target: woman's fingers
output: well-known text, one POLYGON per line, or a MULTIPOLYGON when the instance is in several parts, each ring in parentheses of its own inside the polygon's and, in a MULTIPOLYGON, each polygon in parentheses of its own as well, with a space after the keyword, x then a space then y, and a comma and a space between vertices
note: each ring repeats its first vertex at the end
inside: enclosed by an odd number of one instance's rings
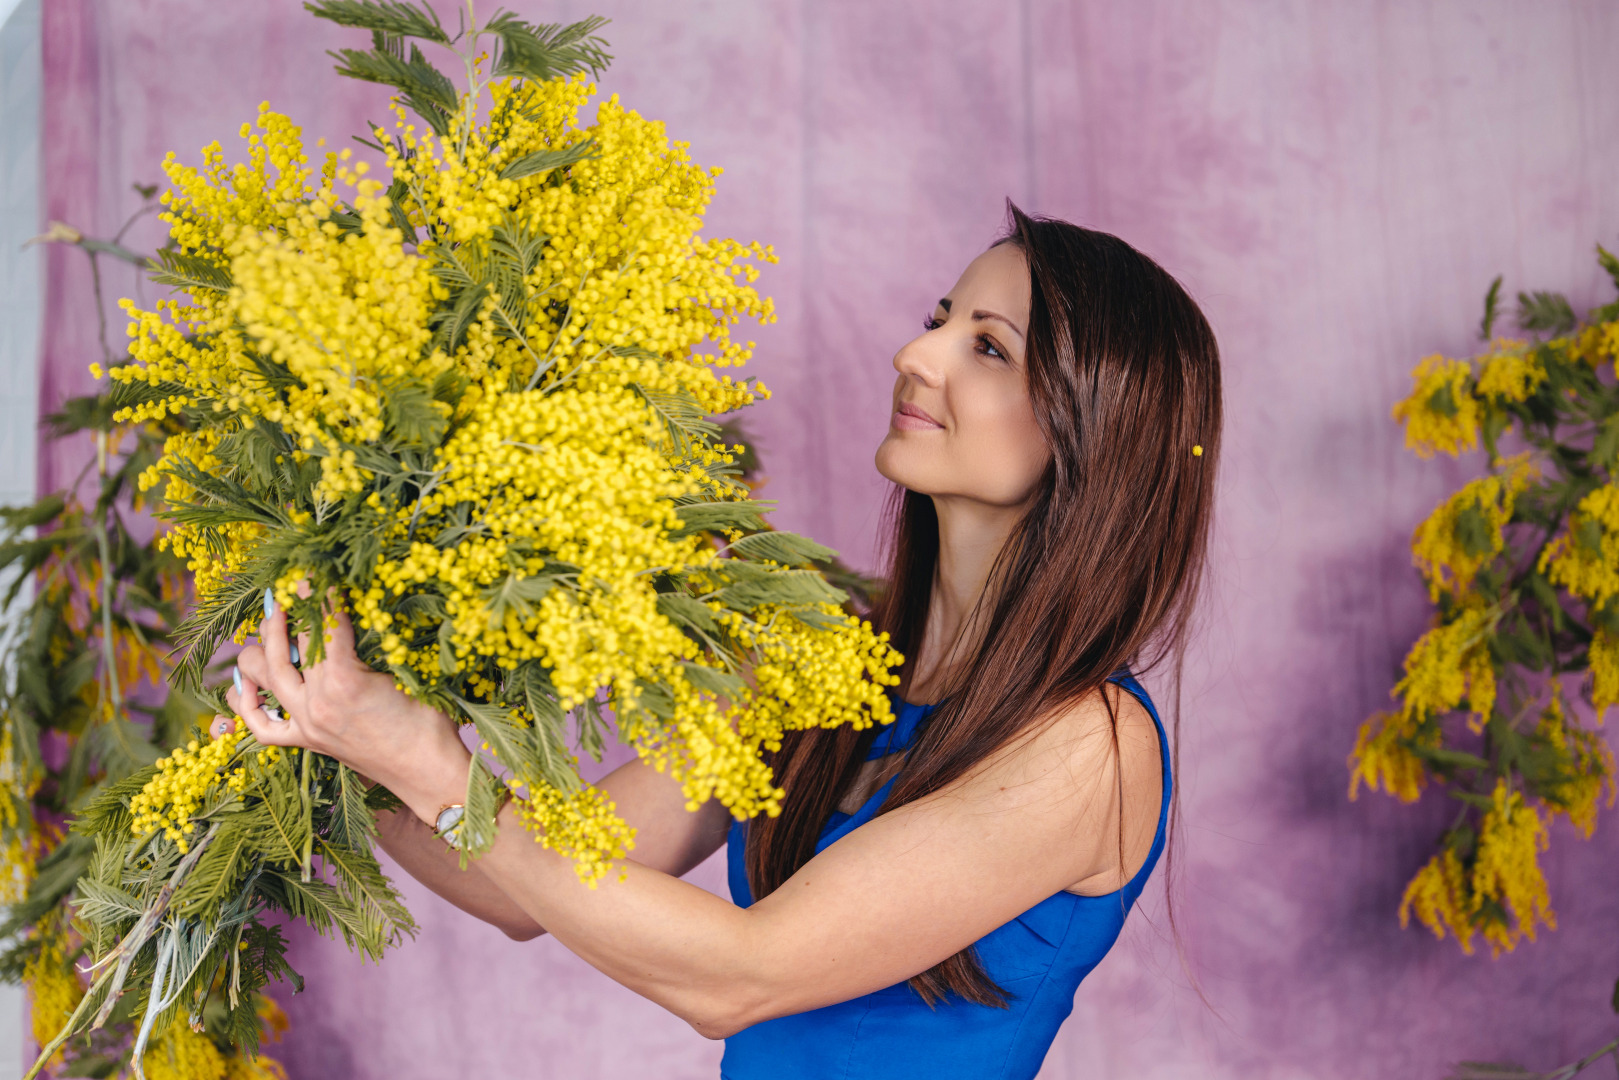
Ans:
POLYGON ((216 739, 228 734, 235 728, 235 718, 220 714, 216 714, 209 728, 210 735, 216 739))
MULTIPOLYGON (((275 601, 272 593, 268 588, 265 593, 265 616, 260 625, 263 662, 262 671, 244 667, 244 672, 254 677, 255 681, 272 691, 279 700, 291 707, 301 688, 303 680, 292 659, 291 645, 287 632, 287 614, 275 601)), ((250 650, 243 649, 243 657, 250 650)))
POLYGON ((291 719, 272 719, 264 708, 258 708, 241 716, 249 731, 261 745, 280 746, 303 745, 295 724, 291 719))
MULTIPOLYGON (((310 654, 308 650, 309 646, 310 636, 309 632, 300 632, 290 651, 290 660, 295 665, 301 665, 306 662, 310 654)), ((295 591, 300 598, 308 599, 312 593, 308 578, 298 580, 295 586, 295 591)))
POLYGON ((355 664, 359 662, 355 652, 355 638, 352 623, 337 592, 334 588, 328 592, 326 606, 327 614, 324 629, 326 653, 327 657, 354 658, 355 664))
POLYGON ((262 705, 259 696, 259 682, 264 664, 262 647, 248 646, 239 654, 236 666, 233 671, 233 686, 225 692, 226 701, 235 711, 238 716, 248 720, 258 717, 270 722, 282 722, 285 718, 274 707, 262 705))

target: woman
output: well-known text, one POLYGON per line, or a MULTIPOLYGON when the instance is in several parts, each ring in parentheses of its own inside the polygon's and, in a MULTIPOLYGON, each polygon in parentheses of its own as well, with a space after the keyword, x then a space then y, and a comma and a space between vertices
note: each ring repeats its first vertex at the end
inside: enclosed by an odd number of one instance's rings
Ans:
POLYGON ((1034 1077, 1081 980, 1109 949, 1165 844, 1172 790, 1169 745, 1152 703, 1128 669, 1180 651, 1208 532, 1221 414, 1217 344, 1196 305, 1165 271, 1117 238, 1057 221, 1031 219, 1013 208, 1011 234, 976 259, 898 356, 891 425, 875 457, 879 471, 899 487, 890 589, 876 618, 907 657, 892 726, 864 731, 815 729, 790 736, 772 762, 787 794, 781 816, 734 824, 717 803, 688 814, 678 784, 635 761, 602 782, 637 834, 634 861, 591 891, 567 860, 531 841, 506 807, 495 847, 466 871, 424 824, 463 799, 468 755, 448 718, 406 697, 355 659, 351 626, 340 614, 324 662, 302 670, 291 663, 283 611, 266 618, 263 645, 246 648, 229 702, 261 742, 326 752, 394 791, 408 808, 380 821, 381 845, 410 873, 461 908, 522 940, 548 931, 601 971, 727 1044, 721 1073, 731 1080, 802 1077, 1034 1077), (678 878, 728 841, 733 905, 678 878), (259 687, 271 688, 288 713, 273 718, 260 706, 259 687))

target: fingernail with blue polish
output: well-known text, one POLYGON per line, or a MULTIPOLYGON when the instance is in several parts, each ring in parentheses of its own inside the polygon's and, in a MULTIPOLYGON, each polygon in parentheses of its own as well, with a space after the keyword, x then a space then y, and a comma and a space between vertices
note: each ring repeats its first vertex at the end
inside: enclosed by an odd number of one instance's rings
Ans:
POLYGON ((294 643, 289 643, 289 659, 292 664, 297 665, 300 661, 300 654, 298 646, 294 643))
POLYGON ((233 665, 232 675, 234 687, 238 695, 243 694, 244 690, 242 678, 239 668, 233 665))
POLYGON ((263 611, 266 618, 273 616, 277 608, 276 602, 271 587, 267 587, 264 592, 263 605, 263 611))

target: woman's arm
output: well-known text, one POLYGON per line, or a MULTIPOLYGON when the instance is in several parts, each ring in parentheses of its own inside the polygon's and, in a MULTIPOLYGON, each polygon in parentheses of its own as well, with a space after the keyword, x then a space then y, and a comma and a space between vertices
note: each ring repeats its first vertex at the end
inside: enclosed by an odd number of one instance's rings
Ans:
MULTIPOLYGON (((669 869, 629 862, 592 890, 579 880, 570 861, 534 843, 507 806, 494 847, 479 860, 479 870, 537 923, 602 972, 679 1015, 705 1036, 719 1038, 768 1018, 817 1008, 895 984, 933 966, 1050 895, 1110 867, 1117 857, 1117 770, 1106 712, 1099 699, 1083 703, 943 791, 883 815, 817 855, 777 891, 745 910, 670 875, 669 869)), ((398 692, 390 677, 370 672, 354 657, 348 621, 339 614, 326 661, 302 672, 288 662, 282 613, 265 620, 266 647, 246 649, 238 662, 255 685, 232 702, 261 742, 304 746, 336 757, 388 786, 424 821, 463 797, 469 755, 449 720, 398 692), (256 685, 268 685, 286 708, 288 719, 273 722, 257 704, 256 685)), ((1156 749, 1125 756, 1123 785, 1133 790, 1159 780, 1156 749)))
POLYGON ((497 927, 514 940, 525 941, 545 933, 544 929, 479 870, 475 860, 462 870, 457 855, 408 809, 377 814, 377 843, 402 869, 442 898, 471 915, 497 927))
MULTIPOLYGON (((686 811, 684 794, 677 783, 637 759, 618 767, 598 784, 613 800, 621 816, 637 831, 632 860, 679 878, 713 854, 725 842, 730 816, 723 806, 713 801, 695 812, 686 811)), ((408 874, 456 907, 496 927, 514 940, 526 941, 546 933, 545 929, 480 869, 482 860, 470 860, 464 869, 458 855, 409 809, 377 814, 377 843, 408 874)))

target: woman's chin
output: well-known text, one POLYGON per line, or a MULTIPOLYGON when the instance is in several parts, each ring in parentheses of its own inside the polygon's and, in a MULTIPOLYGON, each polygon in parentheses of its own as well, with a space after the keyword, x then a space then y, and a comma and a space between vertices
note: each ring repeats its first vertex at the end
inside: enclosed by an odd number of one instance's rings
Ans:
POLYGON ((878 473, 893 483, 914 491, 920 491, 924 473, 922 469, 916 467, 913 457, 912 448, 906 447, 890 432, 877 449, 873 460, 878 473))

